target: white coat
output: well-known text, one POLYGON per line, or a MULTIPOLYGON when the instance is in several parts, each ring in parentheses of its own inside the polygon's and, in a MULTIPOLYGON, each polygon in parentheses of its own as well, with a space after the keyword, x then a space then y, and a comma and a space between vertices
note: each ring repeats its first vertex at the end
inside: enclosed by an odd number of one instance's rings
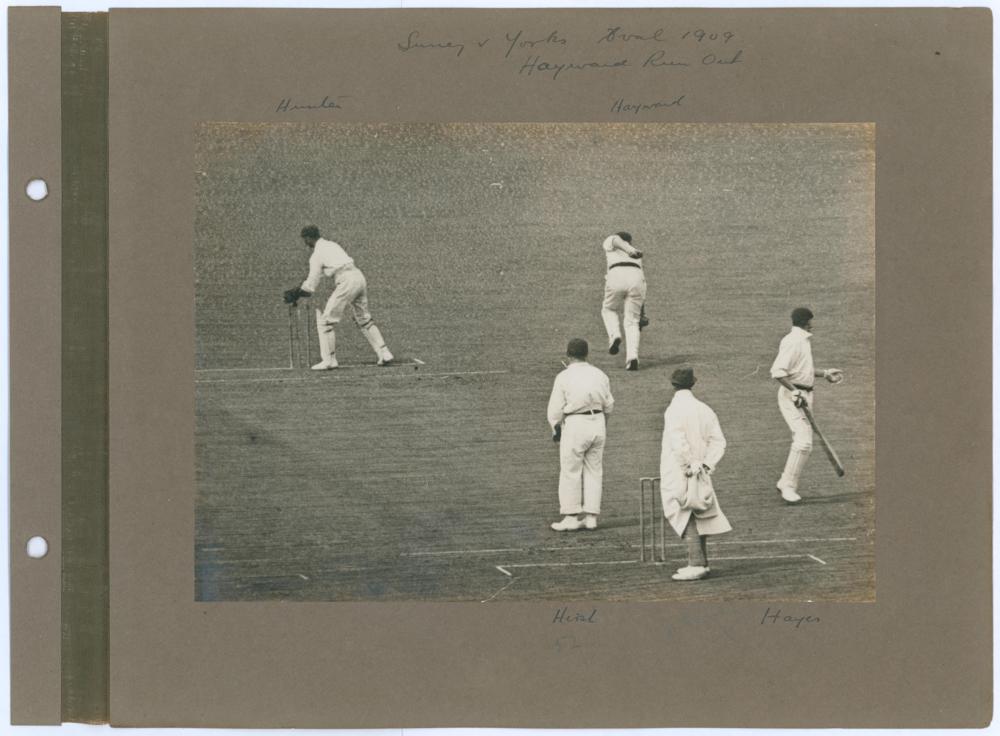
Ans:
POLYGON ((701 485, 697 490, 702 504, 697 505, 700 510, 693 509, 688 493, 690 479, 685 473, 691 466, 698 468, 703 464, 714 470, 725 451, 726 441, 714 411, 695 397, 688 389, 677 390, 665 413, 660 466, 661 499, 665 516, 678 535, 682 535, 693 513, 698 535, 724 534, 732 528, 719 506, 708 474, 702 474, 697 480, 701 485))

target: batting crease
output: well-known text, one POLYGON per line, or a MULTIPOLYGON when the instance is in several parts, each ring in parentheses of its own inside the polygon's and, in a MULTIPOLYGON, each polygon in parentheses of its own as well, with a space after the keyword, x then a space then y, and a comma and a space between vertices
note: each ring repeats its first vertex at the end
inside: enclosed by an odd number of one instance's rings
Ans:
POLYGON ((504 591, 508 588, 513 585, 516 580, 513 576, 511 576, 509 582, 501 588, 488 598, 481 601, 483 603, 490 602, 498 596, 504 591))
MULTIPOLYGON (((510 373, 506 370, 477 371, 459 372, 425 373, 381 373, 382 369, 371 375, 386 379, 405 379, 414 377, 419 378, 476 375, 489 375, 510 373)), ((243 383, 266 382, 299 382, 315 380, 315 377, 292 378, 279 377, 275 378, 234 378, 225 379, 196 379, 195 383, 243 383)), ((341 366, 341 370, 352 366, 341 366)), ((370 366, 353 366, 359 368, 370 366)), ((287 369, 270 369, 274 370, 289 370, 287 369)), ((326 375, 332 372, 327 370, 326 375)))
MULTIPOLYGON (((525 563, 505 564, 505 567, 512 568, 555 567, 607 565, 617 565, 640 564, 638 560, 601 561, 563 562, 539 563, 525 563)), ((728 557, 712 557, 713 561, 771 560, 776 559, 803 559, 812 555, 795 554, 795 555, 736 556, 728 557)), ((655 564, 667 564, 662 561, 655 564)))
MULTIPOLYGON (((403 557, 432 556, 444 556, 472 554, 495 554, 517 552, 523 553, 541 551, 559 551, 578 552, 581 547, 543 547, 539 548, 511 548, 447 550, 406 552, 399 555, 403 557)), ((783 540, 778 539, 766 540, 750 540, 723 542, 713 542, 713 546, 723 546, 763 544, 782 544, 832 542, 848 542, 857 541, 857 538, 803 538, 783 540)), ((587 545, 585 549, 619 549, 631 545, 627 541, 620 544, 587 545)), ((667 546, 683 547, 684 543, 672 543, 667 546)))

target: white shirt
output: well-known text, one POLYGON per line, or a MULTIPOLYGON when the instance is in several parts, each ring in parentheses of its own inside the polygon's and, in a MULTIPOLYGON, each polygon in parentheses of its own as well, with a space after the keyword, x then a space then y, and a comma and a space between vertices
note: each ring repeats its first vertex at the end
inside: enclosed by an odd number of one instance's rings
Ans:
POLYGON ((324 276, 331 277, 342 269, 354 267, 354 261, 338 243, 321 238, 316 242, 309 260, 310 269, 308 277, 300 287, 305 291, 313 293, 318 289, 320 279, 324 276))
POLYGON ((629 255, 638 252, 632 245, 621 238, 617 234, 610 236, 603 241, 602 247, 605 252, 608 268, 617 263, 626 262, 632 263, 641 267, 642 263, 641 258, 633 258, 629 255))
POLYGON ((785 376, 794 384, 810 387, 814 385, 814 366, 811 348, 811 333, 797 326, 793 326, 790 332, 781 340, 778 354, 771 368, 771 377, 777 379, 785 376))
POLYGON ((568 415, 589 410, 602 410, 606 415, 612 412, 615 403, 610 391, 610 384, 607 374, 587 362, 578 361, 572 363, 556 377, 548 405, 548 420, 553 429, 568 415))
POLYGON ((714 469, 723 456, 726 446, 726 441, 715 413, 708 405, 695 398, 690 390, 677 390, 664 415, 664 431, 662 443, 662 457, 671 459, 681 468, 694 464, 703 463, 714 469))

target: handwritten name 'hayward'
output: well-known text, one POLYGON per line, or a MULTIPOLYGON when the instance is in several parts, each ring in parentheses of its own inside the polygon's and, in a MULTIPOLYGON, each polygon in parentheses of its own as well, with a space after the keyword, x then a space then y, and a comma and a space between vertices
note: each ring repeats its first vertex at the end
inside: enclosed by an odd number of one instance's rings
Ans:
POLYGON ((622 98, 618 98, 611 108, 611 112, 618 113, 631 113, 637 115, 641 112, 654 110, 663 108, 676 107, 680 106, 686 95, 680 95, 672 100, 659 101, 648 103, 628 103, 622 98))
POLYGON ((518 73, 530 76, 534 74, 552 74, 552 79, 556 79, 565 71, 573 70, 606 69, 629 67, 630 65, 627 59, 623 59, 607 62, 559 63, 551 63, 544 61, 538 56, 532 56, 521 67, 518 73))

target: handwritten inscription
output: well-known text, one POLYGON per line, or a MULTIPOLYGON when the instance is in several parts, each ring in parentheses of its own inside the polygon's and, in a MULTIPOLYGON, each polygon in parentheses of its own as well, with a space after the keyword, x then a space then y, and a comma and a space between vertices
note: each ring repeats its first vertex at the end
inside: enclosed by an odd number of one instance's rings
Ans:
POLYGON ((505 34, 505 39, 508 45, 506 54, 504 58, 508 58, 515 49, 528 48, 534 48, 540 45, 549 45, 566 46, 567 40, 559 36, 558 32, 553 31, 543 38, 537 39, 523 38, 524 34, 523 30, 519 30, 513 35, 509 33, 505 34))
POLYGON ((281 113, 302 110, 341 109, 342 105, 337 101, 351 97, 348 95, 340 95, 335 97, 327 96, 317 103, 305 103, 293 102, 293 98, 283 98, 277 106, 275 112, 281 113))
POLYGON ((671 86, 680 81, 686 86, 665 99, 633 101, 620 97, 612 104, 612 113, 633 115, 663 113, 697 99, 692 93, 700 75, 725 74, 727 69, 746 65, 749 60, 740 36, 732 29, 696 27, 631 27, 610 24, 570 35, 557 28, 502 28, 482 35, 446 36, 429 28, 411 30, 395 45, 399 53, 427 55, 444 63, 459 63, 464 66, 476 59, 499 62, 521 78, 551 82, 600 75, 612 82, 626 75, 647 74, 669 75, 671 86))
POLYGON ((555 624, 568 624, 573 623, 590 624, 597 623, 597 608, 586 612, 569 612, 568 606, 558 609, 552 621, 555 624))
POLYGON ((649 102, 628 102, 623 98, 618 98, 611 107, 611 112, 618 113, 628 113, 637 115, 641 112, 649 111, 664 108, 680 106, 685 96, 686 95, 680 95, 672 99, 649 102))
POLYGON ((558 63, 543 61, 538 55, 530 58, 520 67, 519 74, 531 75, 536 73, 545 74, 551 73, 554 80, 562 73, 567 70, 608 69, 625 67, 629 66, 628 59, 623 59, 607 62, 590 61, 578 63, 574 62, 558 63))
POLYGON ((625 43, 637 41, 663 43, 667 41, 666 34, 663 28, 658 28, 651 33, 645 34, 624 32, 621 26, 615 26, 607 30, 606 34, 598 39, 598 43, 605 43, 620 42, 625 43))
POLYGON ((666 51, 662 50, 658 50, 647 57, 641 66, 654 68, 663 67, 689 67, 690 63, 667 57, 666 51))
POLYGON ((820 618, 809 615, 804 616, 786 615, 782 615, 782 611, 779 607, 773 613, 769 606, 766 611, 759 625, 772 624, 779 624, 791 625, 798 629, 804 624, 814 624, 820 622, 820 618))
MULTIPOLYGON (((406 52, 418 49, 441 49, 455 52, 456 58, 461 56, 466 47, 465 43, 458 42, 458 43, 448 40, 442 41, 427 41, 421 40, 419 31, 414 30, 410 32, 404 42, 397 44, 397 48, 402 52, 406 52)), ((487 38, 479 44, 481 47, 486 45, 490 39, 487 38)))

